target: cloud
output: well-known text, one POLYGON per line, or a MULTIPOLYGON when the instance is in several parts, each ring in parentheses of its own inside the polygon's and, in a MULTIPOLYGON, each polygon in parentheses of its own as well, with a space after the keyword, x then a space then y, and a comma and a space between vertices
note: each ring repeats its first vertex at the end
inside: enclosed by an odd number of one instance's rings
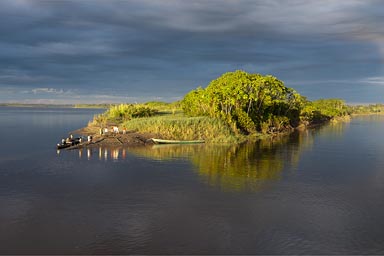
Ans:
POLYGON ((72 42, 68 43, 62 42, 49 42, 47 43, 43 43, 37 46, 34 50, 42 55, 46 54, 51 55, 71 55, 75 56, 90 55, 100 55, 107 54, 112 52, 114 50, 102 44, 95 43, 89 42, 72 42))
POLYGON ((34 88, 36 89, 32 89, 31 92, 35 94, 41 93, 54 94, 63 94, 64 92, 64 90, 63 89, 47 88, 34 88))
POLYGON ((381 77, 369 77, 361 80, 360 82, 364 84, 379 85, 384 85, 384 76, 379 76, 381 77))
MULTIPOLYGON (((169 98, 180 97, 186 92, 200 85, 205 85, 222 73, 237 69, 275 75, 284 80, 293 81, 362 79, 366 77, 380 77, 382 60, 384 52, 384 29, 381 25, 384 21, 382 14, 384 4, 379 1, 292 0, 288 1, 272 0, 219 0, 205 1, 201 0, 187 1, 178 0, 156 1, 147 0, 105 1, 98 0, 90 1, 22 1, 0 0, 0 34, 4 35, 0 41, 0 87, 11 86, 28 91, 38 88, 50 88, 53 84, 64 91, 73 90, 111 95, 116 92, 137 97, 166 97, 165 92, 169 93, 169 98)), ((56 97, 60 93, 39 91, 56 97)), ((307 88, 314 88, 322 83, 311 83, 307 88)))

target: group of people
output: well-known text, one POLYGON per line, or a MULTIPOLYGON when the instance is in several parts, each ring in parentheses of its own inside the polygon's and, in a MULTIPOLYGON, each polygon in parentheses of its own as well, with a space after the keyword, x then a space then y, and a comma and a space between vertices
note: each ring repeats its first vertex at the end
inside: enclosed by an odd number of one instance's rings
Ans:
POLYGON ((64 138, 61 140, 62 144, 67 144, 72 143, 74 139, 72 134, 70 134, 69 137, 68 137, 64 139, 64 138))
MULTIPOLYGON (((101 135, 105 135, 109 134, 109 130, 106 126, 104 129, 100 128, 99 133, 101 135)), ((119 128, 116 126, 112 126, 110 130, 111 130, 112 133, 116 134, 120 134, 119 128)), ((123 127, 122 134, 126 134, 126 129, 127 128, 123 127)))
MULTIPOLYGON (((63 145, 66 144, 76 144, 81 143, 83 142, 83 138, 81 137, 75 139, 71 133, 68 137, 64 139, 64 137, 61 141, 63 145)), ((93 138, 92 135, 88 135, 87 137, 87 141, 91 143, 93 138)))

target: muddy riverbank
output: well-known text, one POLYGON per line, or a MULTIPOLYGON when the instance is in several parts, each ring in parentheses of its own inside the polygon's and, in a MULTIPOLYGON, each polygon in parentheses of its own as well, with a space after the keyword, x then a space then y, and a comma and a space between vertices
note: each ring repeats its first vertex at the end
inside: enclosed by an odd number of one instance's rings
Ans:
POLYGON ((97 147, 101 146, 105 147, 132 146, 139 146, 150 145, 154 142, 150 139, 157 137, 156 134, 148 133, 139 133, 135 131, 127 131, 123 134, 122 132, 116 133, 111 132, 101 135, 98 127, 91 127, 89 126, 73 131, 72 134, 76 134, 84 136, 92 136, 92 142, 85 142, 73 148, 82 147, 97 147))

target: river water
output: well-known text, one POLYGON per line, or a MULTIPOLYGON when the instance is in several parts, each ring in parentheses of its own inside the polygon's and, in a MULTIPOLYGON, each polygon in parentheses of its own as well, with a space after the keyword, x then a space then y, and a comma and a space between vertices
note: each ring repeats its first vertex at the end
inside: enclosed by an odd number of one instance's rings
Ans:
POLYGON ((99 110, 79 109, 55 109, 13 108, 1 107, 0 112, 0 136, 2 144, 0 151, 0 254, 384 254, 384 116, 355 117, 351 122, 325 126, 313 130, 297 133, 278 139, 240 145, 210 145, 156 146, 129 148, 101 148, 90 150, 56 151, 55 144, 70 131, 86 125, 99 110))

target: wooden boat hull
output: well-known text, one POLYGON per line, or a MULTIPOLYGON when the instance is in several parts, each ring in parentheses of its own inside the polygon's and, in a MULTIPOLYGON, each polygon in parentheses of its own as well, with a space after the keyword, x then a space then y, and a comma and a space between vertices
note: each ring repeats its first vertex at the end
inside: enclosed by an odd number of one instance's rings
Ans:
POLYGON ((67 148, 73 145, 71 143, 67 143, 65 144, 57 144, 57 149, 62 149, 67 148))
POLYGON ((74 139, 69 142, 68 142, 57 144, 57 149, 61 149, 68 148, 72 146, 74 146, 80 144, 80 138, 76 138, 74 139))
POLYGON ((192 144, 203 143, 206 141, 202 140, 194 140, 190 141, 176 140, 167 140, 151 138, 152 141, 156 144, 192 144))

